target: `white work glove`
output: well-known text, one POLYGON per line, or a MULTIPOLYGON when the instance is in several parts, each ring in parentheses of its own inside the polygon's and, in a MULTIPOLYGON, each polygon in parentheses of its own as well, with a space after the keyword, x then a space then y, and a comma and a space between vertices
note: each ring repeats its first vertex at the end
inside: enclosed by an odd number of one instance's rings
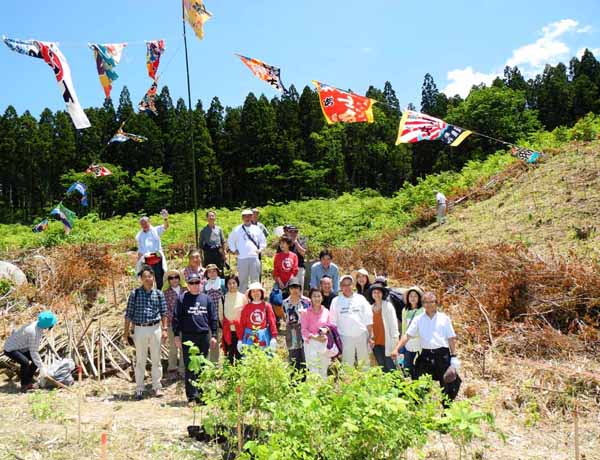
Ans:
POLYGON ((46 368, 40 368, 39 373, 39 378, 42 379, 46 379, 47 376, 47 372, 46 368))
POLYGON ((238 341, 237 344, 237 350, 241 355, 244 347, 244 343, 243 345, 242 341, 238 341))
POLYGON ((168 216, 169 215, 167 210, 166 209, 162 209, 160 212, 160 215, 164 218, 162 219, 166 219, 168 216))
POLYGON ((269 346, 271 349, 271 351, 275 352, 277 349, 277 342, 276 338, 272 338, 270 341, 269 346))
POLYGON ((151 256, 151 252, 147 252, 143 254, 143 256, 144 260, 149 257, 151 256))
POLYGON ((460 368, 460 364, 461 366, 460 360, 456 357, 452 357, 450 361, 450 366, 452 366, 457 372, 460 368))

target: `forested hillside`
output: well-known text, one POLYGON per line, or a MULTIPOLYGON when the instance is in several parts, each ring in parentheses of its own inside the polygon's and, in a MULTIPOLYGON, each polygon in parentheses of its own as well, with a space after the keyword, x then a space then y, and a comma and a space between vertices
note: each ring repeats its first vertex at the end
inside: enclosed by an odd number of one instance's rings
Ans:
MULTIPOLYGON (((457 149, 435 142, 394 146, 401 105, 391 84, 387 81, 383 89, 369 87, 366 95, 381 102, 375 106, 375 124, 325 124, 316 92, 307 86, 300 92, 292 85, 288 94, 270 99, 250 93, 241 107, 224 107, 215 96, 208 106, 197 100, 193 114, 196 152, 199 170, 199 201, 201 206, 236 206, 246 202, 253 205, 317 197, 331 197, 359 188, 371 188, 390 196, 407 181, 413 183, 428 173, 459 169, 469 160, 482 159, 499 148, 499 144, 473 135, 457 149)), ((64 198, 66 187, 75 179, 85 181, 91 193, 90 209, 79 208, 75 197, 64 201, 81 215, 92 211, 102 217, 141 211, 154 212, 164 206, 174 211, 190 210, 192 206, 191 150, 187 109, 183 99, 173 100, 168 87, 164 85, 157 100, 158 117, 136 112, 128 89, 124 87, 116 107, 110 99, 102 107, 86 109, 92 128, 77 132, 66 113, 44 110, 39 118, 28 112, 19 115, 11 105, 0 119, 0 222, 30 223, 64 198), (147 143, 106 144, 123 120, 126 131, 148 137, 147 143), (113 176, 96 179, 81 173, 93 162, 101 162, 111 169, 113 176)), ((568 65, 547 66, 542 74, 526 80, 517 67, 505 68, 504 77, 496 79, 490 87, 474 87, 467 98, 449 97, 439 91, 431 75, 426 74, 422 87, 421 111, 458 125, 509 142, 534 138, 539 131, 571 126, 586 113, 600 111, 600 63, 587 49, 581 59, 573 58, 568 65)))

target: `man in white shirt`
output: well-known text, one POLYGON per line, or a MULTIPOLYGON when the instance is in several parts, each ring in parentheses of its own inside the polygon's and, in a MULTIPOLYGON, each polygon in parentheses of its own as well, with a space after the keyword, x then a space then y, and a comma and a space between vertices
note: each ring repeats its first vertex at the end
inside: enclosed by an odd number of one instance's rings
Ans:
POLYGON ((353 292, 354 278, 349 275, 344 275, 340 280, 340 294, 332 300, 330 311, 330 321, 337 326, 343 345, 342 361, 353 366, 356 359, 365 371, 370 367, 369 356, 369 344, 373 347, 373 315, 371 307, 365 298, 361 295, 353 292))
POLYGON ((153 270, 157 289, 161 290, 163 285, 164 275, 167 271, 167 267, 166 258, 163 252, 160 236, 169 228, 168 215, 167 209, 163 209, 160 214, 163 218, 163 224, 156 227, 151 225, 149 217, 143 216, 139 221, 141 229, 137 234, 135 238, 138 244, 138 261, 136 265, 136 273, 139 273, 143 264, 151 266, 153 270))
POLYGON ((447 199, 445 195, 437 190, 433 192, 436 194, 437 219, 438 224, 442 224, 446 222, 447 208, 447 199))
POLYGON ((249 284, 260 281, 261 267, 260 254, 266 247, 266 240, 264 235, 258 226, 252 224, 252 220, 253 214, 251 210, 243 210, 242 215, 243 223, 235 228, 230 234, 228 240, 228 247, 230 252, 238 256, 238 260, 237 264, 240 282, 240 292, 245 292, 249 284))
POLYGON ((424 313, 414 319, 390 355, 396 361, 400 349, 405 346, 409 339, 418 337, 421 345, 422 349, 415 363, 416 379, 425 374, 431 375, 433 379, 439 383, 444 393, 452 400, 457 396, 461 381, 456 373, 460 367, 460 362, 456 355, 456 335, 449 317, 443 313, 437 311, 437 300, 435 294, 428 291, 423 297, 424 313), (454 368, 448 372, 449 368, 454 368))

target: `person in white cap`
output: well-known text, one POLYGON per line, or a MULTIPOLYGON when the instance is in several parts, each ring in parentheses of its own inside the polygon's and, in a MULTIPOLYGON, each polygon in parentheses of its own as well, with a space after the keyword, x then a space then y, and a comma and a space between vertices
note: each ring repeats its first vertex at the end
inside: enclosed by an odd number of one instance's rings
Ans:
POLYGON ((252 218, 253 214, 251 210, 243 210, 242 215, 243 223, 235 228, 228 237, 228 247, 230 252, 238 255, 238 270, 240 282, 240 291, 245 292, 249 284, 260 281, 261 267, 260 254, 266 247, 266 240, 264 235, 258 226, 252 224, 252 218))
POLYGON ((373 347, 373 314, 371 306, 363 296, 353 292, 354 278, 350 275, 343 275, 340 280, 340 291, 337 297, 333 299, 330 311, 330 317, 331 323, 337 326, 343 345, 342 356, 342 361, 353 366, 356 360, 366 371, 369 367, 369 344, 373 347))
POLYGON ((153 270, 157 289, 161 290, 163 286, 164 275, 167 271, 167 267, 166 258, 163 251, 160 236, 169 228, 168 215, 167 209, 164 209, 160 211, 163 219, 163 224, 155 227, 151 225, 149 217, 145 216, 141 217, 139 221, 141 229, 137 234, 135 238, 138 245, 138 261, 136 265, 136 273, 139 273, 143 264, 151 266, 153 270))
POLYGON ((277 339, 278 332, 274 313, 272 307, 266 300, 266 292, 260 282, 254 282, 247 288, 246 296, 249 301, 242 309, 239 322, 241 338, 236 345, 240 354, 245 346, 257 346, 263 349, 269 348, 270 350, 275 351, 277 347, 277 339))

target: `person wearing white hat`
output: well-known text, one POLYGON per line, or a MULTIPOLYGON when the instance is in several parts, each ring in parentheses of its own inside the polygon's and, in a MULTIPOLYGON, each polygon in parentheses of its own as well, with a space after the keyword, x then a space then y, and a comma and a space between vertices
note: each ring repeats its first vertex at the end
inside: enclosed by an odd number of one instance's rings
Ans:
POLYGON ((237 343, 238 352, 242 353, 244 346, 258 346, 265 350, 268 346, 273 352, 277 347, 277 343, 276 338, 278 334, 275 317, 272 307, 266 300, 266 292, 260 282, 254 282, 248 286, 246 295, 249 301, 242 310, 239 321, 241 338, 237 343))
POLYGON ((373 302, 369 289, 371 285, 369 272, 366 269, 362 268, 356 272, 356 292, 364 296, 371 305, 373 302))
POLYGON ((247 209, 242 212, 242 217, 243 223, 235 228, 228 237, 228 247, 230 252, 238 256, 237 266, 240 282, 240 290, 243 292, 247 289, 249 284, 260 281, 261 267, 260 254, 266 247, 266 240, 264 234, 257 226, 252 224, 252 211, 247 209))
POLYGON ((373 345, 373 314, 371 306, 363 296, 353 292, 354 278, 350 275, 343 275, 340 280, 340 291, 337 297, 333 299, 330 311, 330 317, 331 323, 337 326, 343 344, 342 357, 342 362, 352 365, 357 361, 363 369, 368 370, 369 366, 369 344, 373 345))

